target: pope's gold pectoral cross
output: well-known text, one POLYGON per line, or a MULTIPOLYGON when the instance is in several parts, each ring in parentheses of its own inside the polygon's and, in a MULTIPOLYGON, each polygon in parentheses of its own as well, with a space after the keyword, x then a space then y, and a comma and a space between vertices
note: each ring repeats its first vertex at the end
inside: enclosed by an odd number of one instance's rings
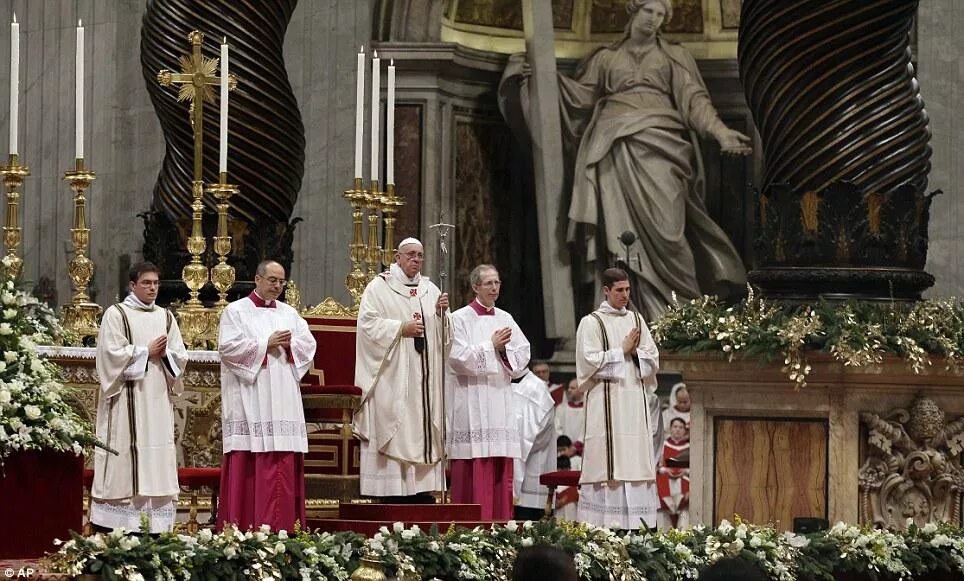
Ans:
MULTIPOLYGON (((202 141, 203 105, 205 101, 213 105, 215 100, 214 86, 220 85, 221 77, 213 75, 219 66, 219 58, 204 58, 201 51, 204 34, 196 30, 187 35, 192 47, 191 55, 180 57, 181 73, 173 73, 165 69, 160 71, 157 76, 158 82, 163 86, 180 85, 177 101, 191 101, 189 110, 194 138, 194 179, 199 183, 202 179, 202 141)), ((229 91, 236 87, 236 77, 229 73, 228 80, 229 91)))

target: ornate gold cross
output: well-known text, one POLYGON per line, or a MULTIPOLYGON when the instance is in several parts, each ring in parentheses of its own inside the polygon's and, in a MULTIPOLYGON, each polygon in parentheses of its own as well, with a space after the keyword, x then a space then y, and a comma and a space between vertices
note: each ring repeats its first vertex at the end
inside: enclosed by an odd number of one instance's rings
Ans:
MULTIPOLYGON (((194 136, 194 181, 202 181, 202 141, 203 105, 205 101, 213 105, 216 101, 213 87, 219 85, 221 81, 220 77, 214 75, 219 63, 219 58, 203 58, 201 51, 204 35, 200 31, 194 30, 187 36, 192 46, 191 55, 180 57, 181 73, 173 73, 163 68, 157 75, 158 82, 163 86, 180 85, 177 101, 191 101, 189 110, 194 136)), ((237 80, 233 74, 228 74, 229 91, 236 87, 237 80)))

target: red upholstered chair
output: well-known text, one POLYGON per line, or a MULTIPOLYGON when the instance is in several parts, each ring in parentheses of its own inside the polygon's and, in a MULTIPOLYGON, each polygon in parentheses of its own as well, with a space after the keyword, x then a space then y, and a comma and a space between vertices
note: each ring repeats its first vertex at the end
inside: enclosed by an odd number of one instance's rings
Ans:
POLYGON ((91 536, 93 533, 93 527, 90 520, 91 500, 91 493, 94 474, 93 469, 85 468, 83 473, 84 498, 86 506, 86 519, 83 526, 82 533, 85 536, 91 536))
POLYGON ((189 489, 190 495, 189 519, 186 524, 186 532, 193 535, 199 531, 200 525, 197 520, 199 491, 203 487, 211 488, 211 516, 208 524, 216 523, 217 505, 217 499, 221 474, 221 467, 192 467, 178 469, 178 482, 181 487, 189 489))
POLYGON ((575 470, 561 470, 557 471, 545 473, 540 476, 540 484, 549 488, 545 510, 544 518, 547 519, 551 517, 553 513, 555 492, 556 488, 561 486, 566 487, 579 485, 579 480, 581 475, 581 471, 575 470))

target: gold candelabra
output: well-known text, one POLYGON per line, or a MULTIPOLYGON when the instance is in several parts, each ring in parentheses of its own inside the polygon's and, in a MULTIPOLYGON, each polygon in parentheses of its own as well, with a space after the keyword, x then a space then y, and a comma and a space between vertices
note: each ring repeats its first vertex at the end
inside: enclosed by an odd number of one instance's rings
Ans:
POLYGON ((368 191, 365 199, 368 212, 368 231, 367 260, 368 268, 367 277, 367 281, 371 281, 378 273, 382 260, 382 250, 378 244, 379 212, 381 207, 382 197, 377 180, 371 180, 371 189, 368 191))
POLYGON ((20 165, 19 154, 9 154, 8 164, 0 166, 0 173, 3 177, 3 182, 6 189, 6 216, 3 236, 6 253, 2 260, 3 271, 10 278, 18 278, 22 271, 23 261, 17 253, 22 239, 22 230, 19 225, 19 211, 20 189, 26 176, 30 176, 29 167, 20 165))
POLYGON ((405 203, 400 197, 396 196, 395 188, 395 184, 387 184, 385 194, 381 199, 381 208, 383 216, 385 232, 384 231, 383 247, 381 254, 381 260, 384 268, 388 268, 393 261, 395 251, 394 234, 397 213, 405 203))
POLYGON ((228 303, 226 298, 228 290, 232 287, 235 281, 235 268, 227 263, 227 257, 232 251, 232 238, 228 233, 228 217, 229 201, 232 195, 239 193, 238 186, 227 183, 227 172, 222 172, 218 183, 208 187, 206 191, 212 194, 217 201, 217 210, 218 216, 217 233, 214 239, 214 250, 218 258, 218 262, 211 270, 210 278, 218 293, 219 298, 214 307, 220 312, 226 307, 228 303))
POLYGON ((75 290, 70 303, 63 307, 64 327, 82 340, 86 337, 98 335, 98 318, 102 311, 101 307, 91 301, 87 291, 89 283, 95 271, 94 263, 87 255, 91 232, 86 223, 86 192, 96 177, 94 172, 86 169, 83 158, 76 158, 74 170, 65 172, 64 180, 68 182, 73 193, 74 203, 73 227, 71 231, 74 254, 68 265, 68 274, 75 290))
POLYGON ((356 177, 352 188, 344 191, 343 196, 349 203, 352 209, 353 236, 349 248, 349 255, 352 265, 351 270, 346 278, 346 286, 353 300, 353 307, 357 309, 363 292, 368 280, 362 269, 367 253, 362 233, 364 208, 367 202, 368 194, 364 188, 362 178, 356 177))

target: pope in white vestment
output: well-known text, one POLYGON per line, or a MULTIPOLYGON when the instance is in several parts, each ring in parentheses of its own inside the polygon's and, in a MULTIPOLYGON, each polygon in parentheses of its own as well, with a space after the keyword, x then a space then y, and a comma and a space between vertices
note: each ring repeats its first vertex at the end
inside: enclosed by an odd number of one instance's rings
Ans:
POLYGON ((131 293, 122 303, 111 306, 104 313, 97 339, 96 369, 100 380, 96 427, 97 438, 118 454, 95 448, 90 521, 101 527, 141 530, 141 516, 147 516, 150 533, 172 531, 176 515, 176 503, 179 492, 174 430, 173 399, 183 393, 181 378, 188 357, 176 321, 167 310, 153 305, 158 289, 158 270, 151 263, 139 263, 131 269, 131 293))
POLYGON ((655 481, 656 476, 653 443, 655 424, 648 399, 655 397, 658 352, 647 326, 638 313, 626 309, 629 299, 629 284, 627 274, 619 269, 609 269, 603 272, 603 291, 606 299, 597 310, 581 320, 577 330, 576 363, 579 388, 586 393, 586 427, 577 519, 594 525, 623 529, 637 529, 642 523, 649 528, 655 528, 659 502, 655 481))
POLYGON ((448 298, 420 272, 424 257, 422 243, 409 237, 400 244, 390 269, 374 278, 364 290, 359 307, 356 341, 355 384, 362 390, 361 405, 353 420, 353 430, 360 440, 360 491, 364 496, 409 497, 443 489, 443 409, 442 398, 446 343, 441 316, 448 306, 448 298))
POLYGON ((557 462, 556 445, 556 434, 554 422, 555 408, 554 401, 546 387, 546 383, 532 372, 522 377, 513 380, 513 406, 519 429, 521 446, 520 457, 514 461, 513 486, 516 508, 515 519, 520 520, 536 520, 541 519, 549 489, 539 483, 541 474, 555 471, 557 462))
POLYGON ((530 345, 511 315, 494 306, 500 292, 501 282, 497 271, 492 265, 481 265, 474 268, 469 278, 476 298, 468 305, 451 314, 452 343, 448 361, 452 371, 446 386, 447 440, 452 476, 452 502, 482 505, 482 520, 510 520, 513 515, 513 459, 520 457, 520 439, 513 404, 512 379, 528 372, 530 345))
POLYGON ((255 278, 256 288, 251 294, 228 305, 221 315, 219 330, 219 350, 221 358, 221 381, 223 452, 219 510, 217 528, 221 529, 225 523, 234 523, 242 530, 268 525, 274 530, 291 530, 297 520, 305 526, 304 481, 304 455, 308 450, 307 435, 300 386, 301 379, 313 362, 316 344, 305 320, 295 309, 277 299, 285 285, 285 271, 278 262, 266 261, 260 264, 255 278))

